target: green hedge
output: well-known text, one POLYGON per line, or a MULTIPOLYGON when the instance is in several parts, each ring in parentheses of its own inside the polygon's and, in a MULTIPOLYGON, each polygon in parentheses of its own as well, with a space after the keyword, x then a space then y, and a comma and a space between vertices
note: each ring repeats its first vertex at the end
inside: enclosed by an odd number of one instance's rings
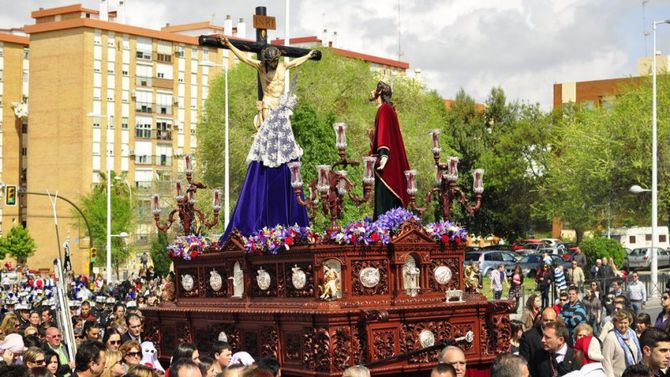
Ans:
POLYGON ((595 264, 596 259, 600 259, 604 257, 610 258, 614 260, 617 266, 622 266, 626 255, 625 249, 623 247, 618 241, 601 237, 596 237, 596 238, 584 240, 579 246, 586 257, 589 265, 595 264))

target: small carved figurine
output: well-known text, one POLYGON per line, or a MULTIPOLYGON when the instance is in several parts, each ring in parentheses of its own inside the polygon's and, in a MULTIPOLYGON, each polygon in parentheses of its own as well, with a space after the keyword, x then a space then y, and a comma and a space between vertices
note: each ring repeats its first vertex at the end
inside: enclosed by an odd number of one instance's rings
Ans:
POLYGON ((338 298, 341 287, 339 274, 335 268, 329 268, 328 266, 324 266, 324 274, 323 285, 321 286, 322 292, 321 299, 329 300, 333 300, 338 298))
POLYGON ((478 263, 473 261, 471 264, 465 267, 464 272, 465 282, 464 280, 465 287, 467 292, 472 293, 477 293, 480 288, 481 288, 480 284, 480 280, 479 268, 478 263))

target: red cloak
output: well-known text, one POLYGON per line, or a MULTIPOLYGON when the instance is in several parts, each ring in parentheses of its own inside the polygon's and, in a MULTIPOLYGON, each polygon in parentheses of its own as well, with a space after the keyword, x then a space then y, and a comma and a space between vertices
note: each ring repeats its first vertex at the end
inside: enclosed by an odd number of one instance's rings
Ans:
POLYGON ((407 184, 404 172, 410 169, 406 154, 403 140, 396 112, 393 106, 387 103, 383 103, 378 109, 375 121, 375 131, 373 136, 371 154, 379 154, 379 149, 387 149, 389 156, 388 160, 383 170, 375 170, 377 176, 383 183, 402 203, 405 209, 409 203, 409 196, 407 192, 407 184))

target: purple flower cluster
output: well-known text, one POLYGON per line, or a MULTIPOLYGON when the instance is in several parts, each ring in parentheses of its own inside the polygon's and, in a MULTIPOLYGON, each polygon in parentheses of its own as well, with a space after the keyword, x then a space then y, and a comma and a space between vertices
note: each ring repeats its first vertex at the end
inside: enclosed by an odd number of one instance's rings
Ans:
POLYGON ((339 232, 334 232, 330 234, 330 239, 339 244, 350 244, 367 245, 379 243, 384 244, 388 244, 393 236, 404 222, 413 219, 420 221, 420 218, 404 208, 395 208, 379 216, 378 220, 373 222, 369 217, 361 221, 356 221, 348 224, 339 232))
POLYGON ((425 227, 426 232, 434 238, 438 242, 445 244, 453 243, 458 246, 467 239, 467 231, 463 228, 449 221, 441 221, 443 222, 432 223, 426 226, 425 227))
POLYGON ((289 250, 292 245, 297 244, 314 244, 321 238, 320 234, 315 232, 309 227, 300 227, 297 224, 289 227, 278 225, 273 228, 264 228, 255 232, 248 237, 244 237, 245 249, 250 253, 254 253, 260 255, 269 254, 276 255, 283 250, 289 250))
POLYGON ((198 256, 203 253, 205 249, 211 245, 211 241, 207 238, 197 235, 190 235, 186 236, 178 236, 173 244, 167 246, 166 249, 168 256, 173 259, 177 259, 190 260, 198 256))

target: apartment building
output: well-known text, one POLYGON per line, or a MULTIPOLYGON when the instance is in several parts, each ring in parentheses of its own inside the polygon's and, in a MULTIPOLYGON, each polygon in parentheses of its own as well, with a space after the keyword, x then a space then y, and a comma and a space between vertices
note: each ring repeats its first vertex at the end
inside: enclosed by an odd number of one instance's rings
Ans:
MULTIPOLYGON (((64 7, 37 10, 31 14, 36 23, 24 27, 30 37, 30 77, 28 89, 35 94, 30 99, 30 126, 27 130, 27 179, 25 185, 30 192, 55 192, 77 203, 109 169, 125 179, 138 201, 136 229, 127 231, 136 237, 131 240, 141 251, 148 248, 149 235, 156 231, 152 221, 149 201, 153 182, 165 182, 167 186, 183 172, 181 156, 195 153, 197 146, 196 127, 209 91, 209 82, 218 69, 201 65, 204 60, 222 64, 223 52, 198 46, 196 37, 137 27, 116 22, 122 10, 111 12, 93 10, 73 5, 64 7)), ((51 205, 48 198, 28 195, 26 199, 26 223, 37 243, 38 251, 28 262, 33 268, 48 268, 57 252, 51 205)), ((70 239, 74 267, 78 272, 87 270, 89 241, 72 210, 62 202, 57 206, 61 240, 70 239)))

